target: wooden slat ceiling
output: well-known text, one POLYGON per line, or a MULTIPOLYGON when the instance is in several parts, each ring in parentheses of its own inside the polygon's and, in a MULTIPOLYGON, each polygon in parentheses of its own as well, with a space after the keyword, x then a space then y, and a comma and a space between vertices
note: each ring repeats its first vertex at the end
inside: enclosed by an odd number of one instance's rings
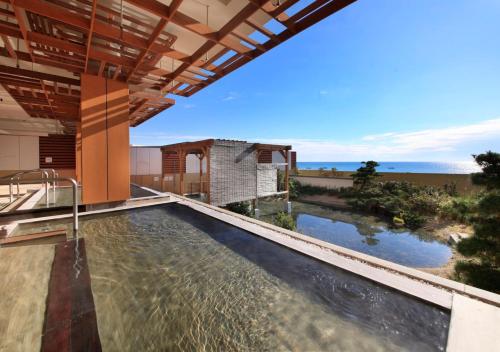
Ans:
POLYGON ((347 6, 356 0, 176 0, 0 0, 0 36, 3 46, 0 50, 0 83, 31 117, 58 119, 70 130, 79 116, 79 74, 87 73, 127 82, 130 88, 130 117, 132 126, 136 126, 156 114, 174 105, 175 100, 164 97, 168 94, 188 97, 331 14, 347 6), (279 33, 270 30, 278 26, 283 29, 279 33))

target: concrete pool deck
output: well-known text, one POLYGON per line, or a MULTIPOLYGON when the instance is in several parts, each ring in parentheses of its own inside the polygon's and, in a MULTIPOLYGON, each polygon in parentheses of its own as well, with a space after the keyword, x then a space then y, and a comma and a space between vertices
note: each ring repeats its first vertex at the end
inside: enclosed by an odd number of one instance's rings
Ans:
MULTIPOLYGON (((180 196, 165 193, 151 198, 131 201, 126 205, 114 208, 84 212, 79 216, 85 216, 177 202, 209 216, 314 258, 399 291, 422 300, 451 310, 451 323, 448 339, 448 351, 475 351, 500 350, 500 341, 496 331, 500 325, 500 295, 482 290, 450 280, 442 278, 331 244, 257 220, 180 196), (466 346, 460 341, 467 333, 481 338, 468 339, 466 346), (468 317, 477 317, 472 320, 468 317)), ((18 221, 17 224, 71 218, 70 214, 18 221)))

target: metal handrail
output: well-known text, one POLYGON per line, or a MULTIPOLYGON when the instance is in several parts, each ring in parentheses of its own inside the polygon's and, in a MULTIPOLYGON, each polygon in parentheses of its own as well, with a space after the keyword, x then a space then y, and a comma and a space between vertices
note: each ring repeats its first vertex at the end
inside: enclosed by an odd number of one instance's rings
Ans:
MULTIPOLYGON (((57 182, 66 181, 72 183, 73 195, 73 228, 75 235, 78 230, 78 185, 76 181, 72 178, 67 178, 63 177, 63 178, 57 177, 59 178, 51 178, 53 179, 44 178, 39 179, 21 180, 17 181, 21 184, 40 183, 51 181, 57 182)), ((0 179, 0 185, 5 185, 10 184, 11 180, 0 179)))
MULTIPOLYGON (((34 169, 21 171, 14 174, 9 175, 2 178, 0 180, 10 179, 11 183, 9 185, 9 190, 10 196, 9 194, 10 204, 14 201, 12 186, 13 188, 14 179, 16 179, 17 191, 17 197, 21 196, 20 195, 20 191, 19 182, 22 176, 27 174, 36 173, 40 172, 42 179, 44 175, 48 182, 45 182, 46 200, 47 206, 49 203, 48 186, 49 182, 48 171, 52 172, 52 178, 55 179, 59 176, 55 169, 45 168, 41 168, 37 169, 34 169)), ((54 181, 52 182, 53 198, 55 204, 56 198, 56 182, 54 181)))
MULTIPOLYGON (((14 200, 13 195, 13 189, 12 189, 15 177, 17 180, 17 196, 18 198, 20 193, 19 190, 19 186, 21 178, 21 176, 26 175, 24 174, 36 173, 40 172, 41 174, 42 180, 44 176, 48 179, 48 172, 42 169, 34 169, 32 170, 28 170, 19 172, 10 177, 9 189, 10 197, 10 202, 11 204, 14 200)), ((47 205, 48 203, 48 181, 41 180, 43 181, 37 181, 40 182, 45 183, 46 199, 47 205)), ((32 181, 36 183, 38 182, 34 180, 33 180, 32 181)))

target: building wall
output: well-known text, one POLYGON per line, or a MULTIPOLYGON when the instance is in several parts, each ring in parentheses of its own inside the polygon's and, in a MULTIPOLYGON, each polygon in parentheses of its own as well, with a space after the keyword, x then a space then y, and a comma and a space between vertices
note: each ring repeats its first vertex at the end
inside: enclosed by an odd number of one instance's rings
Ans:
POLYGON ((5 171, 14 171, 35 169, 39 168, 39 136, 0 135, 0 170, 5 171))
POLYGON ((41 136, 39 139, 39 163, 41 168, 66 169, 74 169, 76 165, 75 158, 75 135, 51 135, 47 136, 41 136))
POLYGON ((130 171, 131 175, 161 175, 162 171, 162 155, 161 151, 159 147, 130 147, 130 171))
POLYGON ((290 176, 295 180, 299 182, 303 185, 307 185, 311 186, 322 187, 330 189, 335 189, 351 187, 353 186, 353 180, 350 178, 325 177, 312 176, 290 176))

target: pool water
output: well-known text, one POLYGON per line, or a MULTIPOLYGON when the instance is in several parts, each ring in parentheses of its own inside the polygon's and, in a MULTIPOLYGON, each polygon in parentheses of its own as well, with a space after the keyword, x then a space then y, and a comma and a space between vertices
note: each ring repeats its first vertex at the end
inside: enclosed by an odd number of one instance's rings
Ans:
MULTIPOLYGON (((49 205, 47 206, 45 195, 37 202, 33 208, 47 208, 67 206, 73 206, 73 194, 72 187, 56 187, 55 197, 52 189, 49 189, 49 205)), ((141 187, 131 184, 130 186, 131 198, 138 198, 143 197, 156 196, 156 194, 145 189, 141 187)), ((81 205, 81 190, 79 187, 78 192, 78 201, 81 205)))
POLYGON ((82 221, 80 234, 84 236, 102 350, 115 351, 154 351, 158 350, 277 351, 283 350, 314 351, 441 351, 445 349, 450 316, 449 311, 440 309, 308 257, 177 204, 171 204, 103 215, 82 221))
MULTIPOLYGON (((73 207, 73 191, 72 187, 57 187, 55 190, 55 196, 52 188, 49 189, 49 202, 48 206, 46 202, 45 193, 38 201, 33 207, 33 209, 47 208, 60 207, 73 207)), ((78 203, 81 204, 81 188, 78 188, 78 203)))
MULTIPOLYGON (((445 243, 437 240, 423 231, 412 231, 405 229, 389 228, 387 224, 372 216, 358 214, 343 210, 336 210, 326 207, 298 202, 294 202, 292 206, 292 214, 295 220, 298 232, 321 240, 407 266, 420 268, 433 267, 439 267, 444 265, 452 258, 452 249, 445 243)), ((263 220, 272 222, 273 215, 266 215, 263 220)))

